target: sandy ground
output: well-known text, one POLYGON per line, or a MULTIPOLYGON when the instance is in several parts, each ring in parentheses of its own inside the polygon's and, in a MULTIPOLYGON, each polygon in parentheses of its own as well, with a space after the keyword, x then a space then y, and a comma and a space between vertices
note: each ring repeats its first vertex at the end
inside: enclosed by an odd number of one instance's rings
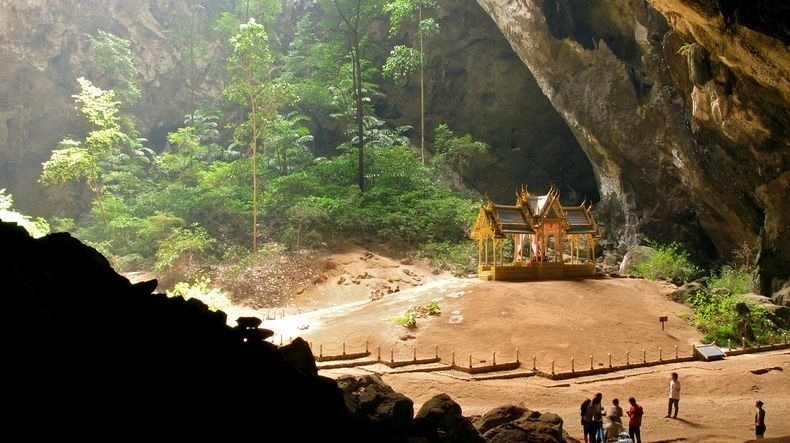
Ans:
MULTIPOLYGON (((295 296, 292 307, 254 310, 236 306, 227 310, 230 324, 244 314, 265 319, 262 326, 275 332, 271 342, 286 343, 298 336, 310 342, 315 354, 327 356, 368 351, 375 357, 398 361, 439 356, 443 362, 477 366, 520 361, 524 369, 561 373, 611 366, 624 367, 626 362, 657 361, 692 355, 694 346, 700 344, 701 335, 682 318, 690 309, 667 298, 673 286, 634 278, 608 278, 572 281, 512 282, 486 282, 474 278, 460 279, 417 263, 397 261, 356 249, 335 257, 335 263, 311 288, 295 296), (416 328, 406 329, 392 319, 431 302, 437 302, 441 314, 418 318, 416 328), (662 325, 658 318, 665 316, 668 320, 662 325), (400 290, 387 294, 387 288, 400 290)), ((627 408, 627 398, 633 396, 645 409, 642 432, 644 442, 743 442, 753 438, 754 401, 759 398, 765 402, 767 428, 766 437, 790 436, 790 349, 727 357, 716 361, 671 362, 649 367, 625 369, 605 374, 559 380, 533 375, 507 379, 488 380, 453 371, 429 372, 397 372, 383 365, 321 370, 321 374, 332 377, 378 373, 386 383, 415 402, 415 411, 432 396, 445 392, 461 405, 465 416, 480 415, 497 406, 517 403, 534 410, 560 414, 570 435, 583 441, 577 406, 585 398, 601 391, 607 410, 615 397, 627 408), (665 419, 669 374, 674 371, 680 374, 682 394, 678 419, 665 419)))

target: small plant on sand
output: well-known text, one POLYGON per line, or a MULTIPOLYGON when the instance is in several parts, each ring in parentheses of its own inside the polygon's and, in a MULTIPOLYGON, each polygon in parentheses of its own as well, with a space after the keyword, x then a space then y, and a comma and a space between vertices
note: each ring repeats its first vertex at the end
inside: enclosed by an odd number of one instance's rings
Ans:
POLYGON ((440 305, 439 307, 438 301, 433 301, 429 302, 425 307, 427 311, 428 315, 439 315, 441 312, 440 305))
POLYGON ((395 318, 394 321, 398 324, 409 329, 416 328, 417 324, 417 318, 424 318, 430 315, 438 315, 442 312, 438 302, 434 300, 423 306, 414 306, 411 308, 404 314, 395 318))
POLYGON ((408 310, 405 314, 398 316, 394 318, 394 322, 404 327, 409 329, 416 328, 417 324, 417 316, 415 312, 408 310))

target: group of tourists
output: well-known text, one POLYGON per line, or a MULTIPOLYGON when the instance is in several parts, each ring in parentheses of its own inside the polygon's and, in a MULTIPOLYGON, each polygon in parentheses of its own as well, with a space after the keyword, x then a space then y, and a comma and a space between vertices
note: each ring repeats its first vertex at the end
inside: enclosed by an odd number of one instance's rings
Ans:
MULTIPOLYGON (((619 399, 614 398, 608 415, 602 403, 604 396, 597 392, 593 398, 584 400, 580 406, 581 423, 584 433, 584 443, 624 442, 641 443, 641 431, 642 417, 644 413, 643 407, 639 405, 634 397, 628 398, 629 408, 626 412, 628 416, 627 433, 626 437, 623 421, 623 409, 620 405, 619 399)), ((678 415, 681 386, 678 373, 672 371, 668 385, 668 398, 666 418, 677 419, 678 415)), ((756 409, 754 427, 756 438, 763 438, 766 429, 765 420, 765 412, 762 401, 757 400, 755 404, 756 409)))
MULTIPOLYGON (((598 393, 591 399, 585 400, 581 406, 581 422, 584 432, 584 443, 602 443, 608 441, 615 441, 624 435, 625 430, 623 422, 624 410, 620 405, 619 399, 614 398, 608 414, 602 404, 603 395, 598 393)), ((642 418, 644 412, 642 406, 638 404, 634 397, 628 398, 629 408, 627 412, 628 418, 628 435, 633 443, 641 443, 641 435, 640 430, 642 418)))

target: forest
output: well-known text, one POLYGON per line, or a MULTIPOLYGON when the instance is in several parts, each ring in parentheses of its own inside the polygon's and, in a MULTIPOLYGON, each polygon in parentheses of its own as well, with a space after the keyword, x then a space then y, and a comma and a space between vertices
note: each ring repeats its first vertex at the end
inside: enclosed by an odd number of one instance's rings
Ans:
MULTIPOLYGON (((157 153, 138 132, 133 108, 141 93, 129 41, 103 30, 87 36, 93 57, 90 72, 74 80, 80 89, 72 98, 85 130, 64 136, 43 166, 38 180, 73 206, 49 219, 13 215, 38 235, 65 230, 105 255, 118 271, 152 270, 158 274, 170 274, 173 281, 192 281, 211 263, 262 261, 268 254, 305 249, 321 249, 350 240, 391 242, 439 262, 450 256, 461 273, 473 268, 474 255, 467 234, 481 200, 463 186, 464 167, 485 160, 489 146, 466 134, 458 136, 445 123, 433 128, 433 140, 425 140, 422 120, 409 127, 391 127, 377 113, 381 81, 422 81, 423 42, 440 31, 432 17, 438 7, 434 2, 418 0, 371 1, 341 0, 324 1, 300 21, 292 37, 280 32, 281 3, 275 0, 249 0, 201 10, 199 26, 193 17, 171 35, 189 60, 220 52, 225 58, 210 62, 224 87, 209 105, 185 110, 183 126, 167 134, 166 148, 157 153), (369 42, 374 23, 385 23, 393 42, 405 31, 415 37, 386 49, 369 42), (206 51, 210 45, 220 45, 221 51, 206 51)), ((13 196, 1 194, 6 221, 13 212, 13 196)))

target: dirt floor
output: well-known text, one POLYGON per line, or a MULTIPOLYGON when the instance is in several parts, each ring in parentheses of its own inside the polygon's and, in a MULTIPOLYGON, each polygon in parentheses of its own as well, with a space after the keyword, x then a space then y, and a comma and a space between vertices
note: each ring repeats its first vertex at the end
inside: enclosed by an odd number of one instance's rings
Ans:
POLYGON ((643 442, 743 442, 753 438, 754 401, 765 401, 767 438, 785 436, 781 441, 790 441, 790 375, 790 349, 727 357, 716 361, 673 362, 557 381, 534 374, 533 368, 546 373, 562 373, 661 360, 690 356, 702 336, 682 318, 690 309, 667 298, 674 286, 633 278, 607 278, 571 281, 487 282, 472 278, 458 278, 412 261, 397 261, 359 248, 333 255, 319 276, 310 276, 313 284, 293 295, 289 305, 265 310, 236 306, 227 310, 229 322, 234 325, 237 317, 251 315, 264 319, 263 326, 276 334, 269 340, 279 344, 300 336, 310 343, 316 355, 328 356, 369 351, 373 358, 399 361, 440 357, 442 365, 453 362, 474 367, 519 361, 523 369, 507 380, 473 376, 460 371, 408 372, 378 364, 351 368, 322 369, 320 374, 332 377, 378 373, 389 386, 415 401, 415 411, 432 396, 445 392, 461 405, 465 416, 478 416, 499 405, 518 404, 534 410, 560 414, 570 435, 583 441, 577 407, 583 399, 601 391, 607 409, 615 397, 627 408, 627 397, 635 397, 645 410, 642 429, 643 442), (678 419, 665 418, 669 374, 677 371, 683 388, 678 419), (417 318, 416 327, 409 329, 393 321, 412 309, 417 313, 434 301, 441 313, 417 318))

